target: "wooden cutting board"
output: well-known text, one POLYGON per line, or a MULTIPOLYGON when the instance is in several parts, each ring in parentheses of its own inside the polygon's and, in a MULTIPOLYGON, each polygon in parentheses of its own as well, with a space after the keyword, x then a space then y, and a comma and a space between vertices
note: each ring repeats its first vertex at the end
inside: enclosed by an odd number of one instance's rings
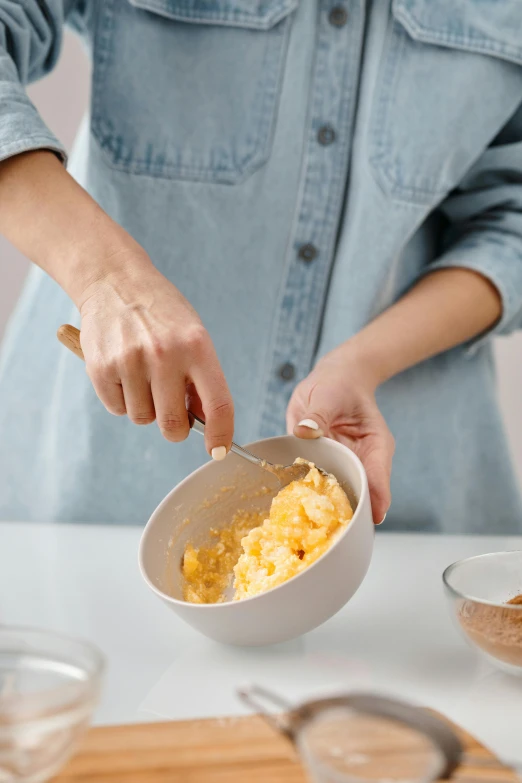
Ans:
MULTIPOLYGON (((290 743, 278 735, 258 717, 247 717, 94 728, 88 734, 79 751, 62 773, 54 779, 55 783, 307 783, 307 778, 290 743)), ((481 744, 461 730, 456 729, 466 749, 465 761, 453 779, 478 783, 520 783, 516 773, 504 766, 481 744)))

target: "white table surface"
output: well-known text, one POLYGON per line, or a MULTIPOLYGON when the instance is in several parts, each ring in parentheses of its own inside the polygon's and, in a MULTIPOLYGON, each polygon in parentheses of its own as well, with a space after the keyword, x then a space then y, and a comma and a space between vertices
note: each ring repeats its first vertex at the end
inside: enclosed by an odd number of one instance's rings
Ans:
POLYGON ((125 527, 0 523, 0 624, 34 625, 84 637, 96 643, 108 657, 108 673, 97 723, 112 723, 243 714, 234 689, 250 681, 274 688, 293 701, 337 690, 360 689, 384 692, 436 708, 467 728, 508 762, 522 766, 522 681, 491 669, 468 648, 452 625, 442 591, 441 574, 445 566, 457 559, 479 553, 522 548, 522 538, 487 538, 378 533, 370 572, 356 596, 335 618, 300 640, 276 647, 254 650, 223 647, 203 637, 181 622, 143 583, 137 566, 137 550, 141 529, 125 527))

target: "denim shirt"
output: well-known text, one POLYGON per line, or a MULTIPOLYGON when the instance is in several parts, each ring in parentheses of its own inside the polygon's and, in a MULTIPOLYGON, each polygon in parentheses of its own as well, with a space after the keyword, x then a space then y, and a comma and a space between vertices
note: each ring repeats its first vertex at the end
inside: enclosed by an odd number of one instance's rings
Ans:
MULTIPOLYGON (((489 278, 501 293, 504 314, 492 333, 505 334, 522 325, 522 6, 519 0, 71 0, 0 0, 0 159, 29 149, 48 148, 67 155, 25 95, 24 84, 49 72, 58 57, 65 22, 82 36, 93 60, 92 102, 69 162, 70 171, 110 215, 140 242, 160 269, 194 305, 213 338, 236 403, 236 440, 244 442, 285 431, 285 410, 292 390, 322 355, 355 333, 432 269, 465 266, 489 278)), ((58 325, 79 320, 69 298, 37 268, 31 274, 4 343, 0 373, 0 518, 142 524, 171 487, 206 459, 202 441, 193 434, 180 446, 163 441, 155 425, 143 429, 108 414, 96 397, 80 361, 55 342, 58 325)), ((398 375, 378 391, 378 403, 397 441, 388 528, 477 533, 522 533, 522 511, 497 406, 490 334, 398 375)))

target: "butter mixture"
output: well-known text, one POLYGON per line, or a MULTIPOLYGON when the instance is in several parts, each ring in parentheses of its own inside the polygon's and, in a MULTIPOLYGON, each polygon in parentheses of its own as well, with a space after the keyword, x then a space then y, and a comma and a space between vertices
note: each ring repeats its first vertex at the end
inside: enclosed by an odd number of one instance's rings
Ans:
POLYGON ((279 585, 304 570, 326 552, 338 535, 348 524, 353 515, 349 500, 334 476, 324 476, 310 463, 310 470, 304 478, 283 488, 273 499, 268 518, 259 512, 238 512, 228 527, 210 532, 217 539, 214 545, 196 549, 189 543, 186 548, 183 561, 183 574, 185 578, 184 597, 187 601, 199 603, 213 603, 225 600, 224 593, 234 576, 235 599, 239 600, 256 595, 279 585))
POLYGON ((233 518, 230 525, 220 530, 211 529, 210 534, 215 543, 211 543, 207 546, 195 549, 191 542, 187 544, 184 552, 182 570, 184 578, 183 597, 185 601, 193 603, 216 603, 226 601, 225 592, 232 582, 233 569, 242 551, 241 542, 248 532, 254 527, 261 524, 265 515, 261 512, 238 511, 233 518))
POLYGON ((345 528, 353 515, 351 506, 345 493, 333 475, 323 476, 312 464, 310 470, 304 479, 293 482, 281 490, 272 501, 269 517, 258 527, 253 528, 241 542, 243 551, 234 569, 235 580, 235 599, 251 597, 277 586, 304 570, 326 552, 340 531, 345 528))

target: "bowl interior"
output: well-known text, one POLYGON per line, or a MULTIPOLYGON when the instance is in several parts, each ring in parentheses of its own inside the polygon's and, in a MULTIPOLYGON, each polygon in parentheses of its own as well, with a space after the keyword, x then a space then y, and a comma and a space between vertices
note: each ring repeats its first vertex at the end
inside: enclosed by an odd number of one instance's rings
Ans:
MULTIPOLYGON (((187 542, 197 546, 207 542, 210 528, 219 529, 230 524, 233 516, 239 509, 268 511, 272 499, 280 487, 275 477, 231 453, 223 462, 210 462, 192 474, 175 488, 155 511, 144 532, 140 554, 141 566, 145 577, 154 589, 175 600, 182 600, 183 580, 181 572, 181 560, 187 542)), ((248 447, 253 453, 269 461, 285 465, 290 464, 299 456, 335 475, 347 493, 355 511, 364 489, 363 470, 357 458, 342 445, 328 439, 302 440, 289 435, 256 442, 248 447)))
POLYGON ((512 598, 522 593, 522 551, 514 551, 488 554, 463 560, 449 567, 444 576, 445 584, 459 597, 474 599, 481 602, 503 604, 512 598))

